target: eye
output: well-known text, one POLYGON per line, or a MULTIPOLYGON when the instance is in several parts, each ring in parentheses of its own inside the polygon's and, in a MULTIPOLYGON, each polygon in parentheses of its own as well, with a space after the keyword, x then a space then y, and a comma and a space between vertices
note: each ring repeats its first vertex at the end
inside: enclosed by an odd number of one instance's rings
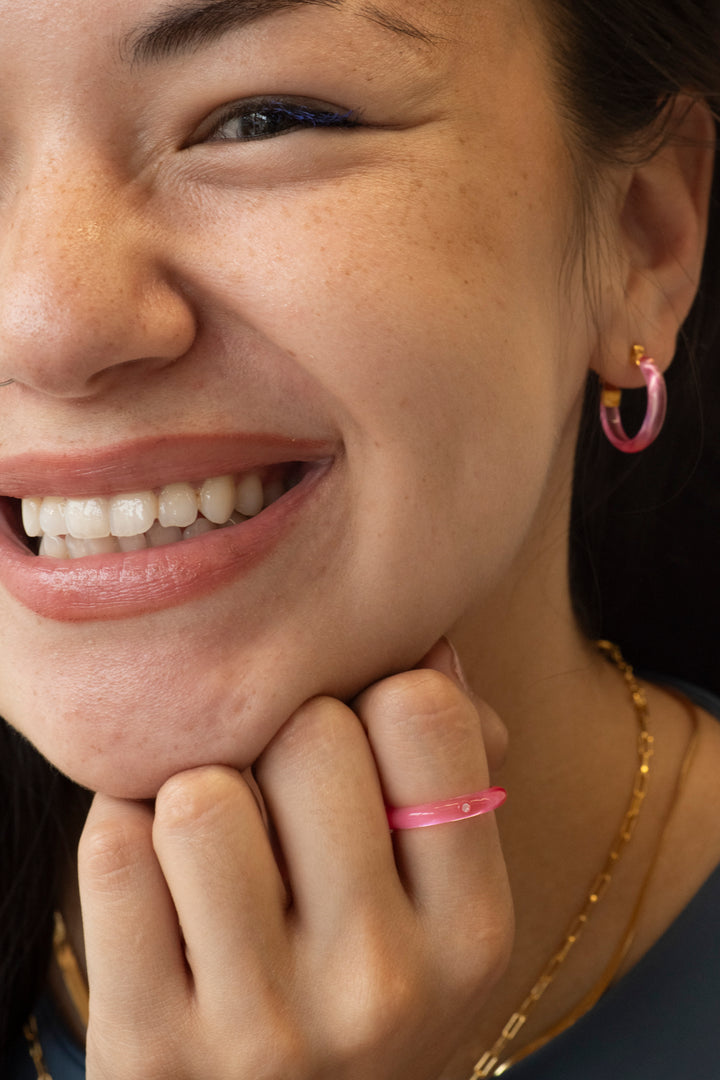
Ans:
POLYGON ((208 142, 219 142, 223 141, 242 142, 258 141, 277 137, 299 129, 332 128, 353 128, 359 125, 359 115, 353 111, 336 111, 330 106, 279 99, 257 98, 235 104, 225 110, 203 141, 208 142))

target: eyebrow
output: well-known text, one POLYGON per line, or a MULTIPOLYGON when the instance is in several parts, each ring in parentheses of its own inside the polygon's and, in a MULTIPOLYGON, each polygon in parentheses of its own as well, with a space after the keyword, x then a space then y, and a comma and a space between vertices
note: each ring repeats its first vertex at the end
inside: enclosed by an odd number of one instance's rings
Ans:
MULTIPOLYGON (((263 18, 290 9, 311 6, 320 6, 338 10, 345 6, 345 0, 208 0, 169 6, 150 22, 127 35, 121 44, 121 56, 132 64, 146 64, 174 58, 194 51, 217 40, 229 31, 239 29, 263 18)), ((361 16, 394 33, 431 45, 437 44, 440 38, 426 30, 371 3, 367 3, 358 12, 361 16)))

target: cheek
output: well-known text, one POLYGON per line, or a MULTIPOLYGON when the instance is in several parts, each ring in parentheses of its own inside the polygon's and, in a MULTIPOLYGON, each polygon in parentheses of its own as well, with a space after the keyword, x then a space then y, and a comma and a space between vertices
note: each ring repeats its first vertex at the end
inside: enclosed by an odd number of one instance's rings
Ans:
MULTIPOLYGON (((551 401, 559 351, 557 285, 547 266, 560 263, 556 233, 548 208, 537 205, 537 195, 518 190, 501 198, 494 185, 450 183, 448 175, 423 162, 429 175, 418 181, 413 173, 355 179, 332 196, 323 191, 298 199, 291 213, 268 199, 242 220, 243 260, 224 234, 186 256, 188 273, 194 273, 210 304, 241 333, 249 328, 278 355, 289 357, 324 397, 348 442, 411 435, 414 428, 441 443, 465 416, 472 434, 507 425, 506 439, 514 441, 527 427, 555 423, 552 409, 539 418, 533 404, 551 401), (214 252, 213 265, 207 263, 208 247, 214 252)), ((450 171, 471 172, 468 162, 458 161, 450 171)))
POLYGON ((558 309, 558 284, 562 261, 558 236, 565 231, 558 196, 535 170, 522 172, 514 159, 469 161, 456 143, 440 170, 425 153, 409 169, 363 176, 296 197, 291 209, 267 196, 245 212, 241 225, 242 249, 223 232, 185 258, 212 306, 241 332, 246 327, 303 371, 344 439, 351 496, 348 504, 345 537, 352 554, 343 587, 355 621, 370 626, 380 604, 394 603, 417 618, 422 603, 434 606, 437 619, 458 615, 458 605, 491 586, 511 561, 529 528, 547 478, 562 426, 567 374, 563 369, 562 313, 558 309), (516 170, 520 178, 513 188, 496 180, 516 170))
MULTIPOLYGON (((561 431, 562 314, 557 311, 558 211, 528 180, 513 193, 491 181, 509 162, 485 162, 484 180, 458 152, 443 174, 427 159, 407 175, 363 177, 333 199, 324 192, 299 198, 292 215, 268 204, 244 211, 233 237, 217 223, 229 217, 218 212, 179 229, 183 246, 177 265, 196 290, 210 319, 228 326, 225 350, 231 357, 248 331, 260 342, 255 380, 269 394, 289 395, 268 354, 299 369, 332 427, 341 432, 346 450, 338 519, 330 524, 332 554, 312 561, 312 544, 289 549, 284 563, 253 586, 231 587, 208 601, 114 627, 52 627, 13 609, 2 622, 3 709, 60 767, 88 786, 127 797, 150 797, 170 774, 197 764, 220 761, 244 769, 297 707, 317 693, 349 698, 380 676, 411 666, 473 605, 477 606, 507 570, 532 525, 561 431)), ((248 371, 237 368, 238 401, 248 371)))

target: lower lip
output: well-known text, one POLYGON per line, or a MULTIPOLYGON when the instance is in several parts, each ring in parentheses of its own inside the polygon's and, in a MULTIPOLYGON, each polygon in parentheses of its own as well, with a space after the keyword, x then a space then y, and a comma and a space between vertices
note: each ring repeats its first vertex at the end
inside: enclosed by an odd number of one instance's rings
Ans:
POLYGON ((298 516, 328 476, 332 463, 321 463, 308 472, 299 484, 257 516, 241 524, 166 546, 125 554, 91 556, 77 560, 60 560, 36 556, 28 551, 11 526, 7 513, 0 513, 0 583, 16 600, 38 615, 61 622, 104 621, 131 617, 175 606, 218 589, 250 571, 263 561, 294 526, 298 516))

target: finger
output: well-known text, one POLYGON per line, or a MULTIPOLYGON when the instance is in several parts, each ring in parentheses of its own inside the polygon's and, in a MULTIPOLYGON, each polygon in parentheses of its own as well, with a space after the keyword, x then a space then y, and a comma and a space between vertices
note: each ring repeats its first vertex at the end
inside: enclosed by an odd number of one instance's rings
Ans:
POLYGON ((96 794, 79 845, 78 862, 83 921, 91 999, 91 1031, 98 1026, 107 1033, 139 1032, 147 1025, 149 1017, 157 1017, 159 1003, 175 998, 184 1003, 188 992, 188 982, 176 912, 152 846, 152 809, 143 805, 96 794))
POLYGON ((505 761, 508 748, 509 736, 507 728, 498 715, 493 710, 486 707, 474 692, 467 681, 457 652, 448 638, 442 637, 417 666, 417 670, 429 668, 445 674, 464 691, 476 707, 482 731, 485 750, 491 775, 501 769, 505 761))
POLYGON ((332 936, 354 913, 404 899, 397 875, 377 769, 364 729, 351 709, 335 699, 317 698, 303 705, 284 726, 262 756, 255 770, 281 844, 297 911, 302 919, 332 936))
MULTIPOLYGON (((237 989, 237 974, 242 972, 242 987, 252 986, 259 1006, 263 982, 278 966, 275 962, 285 946, 285 891, 255 796, 241 775, 229 768, 214 766, 194 769, 172 777, 157 794, 153 832, 154 847, 178 913, 196 996, 204 1009, 226 1011, 228 984, 237 989)), ((237 997, 238 1017, 248 1005, 249 997, 244 1003, 237 997)))
MULTIPOLYGON (((425 669, 396 675, 370 688, 356 701, 356 711, 366 726, 388 805, 395 807, 412 806, 476 792, 488 787, 490 782, 482 725, 477 709, 487 707, 473 703, 456 683, 441 673, 425 669)), ((396 859, 407 888, 419 905, 450 914, 480 895, 487 904, 506 895, 505 872, 493 814, 420 829, 394 832, 396 859)))

